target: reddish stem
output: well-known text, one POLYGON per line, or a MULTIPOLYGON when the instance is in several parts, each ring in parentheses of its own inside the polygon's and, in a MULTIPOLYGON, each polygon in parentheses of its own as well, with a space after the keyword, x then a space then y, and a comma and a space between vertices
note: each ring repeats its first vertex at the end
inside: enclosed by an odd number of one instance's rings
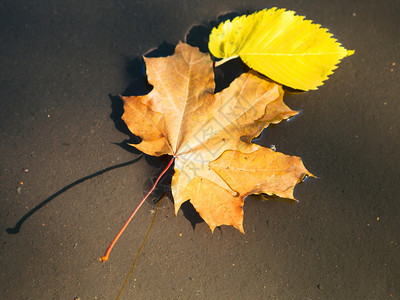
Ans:
POLYGON ((108 260, 110 253, 117 241, 124 231, 136 213, 140 208, 142 205, 153 191, 162 177, 167 171, 170 167, 174 161, 175 157, 172 157, 172 158, 166 167, 160 174, 156 180, 154 184, 150 190, 141 201, 134 210, 129 217, 120 230, 114 238, 104 254, 100 259, 101 262, 104 262, 108 260))

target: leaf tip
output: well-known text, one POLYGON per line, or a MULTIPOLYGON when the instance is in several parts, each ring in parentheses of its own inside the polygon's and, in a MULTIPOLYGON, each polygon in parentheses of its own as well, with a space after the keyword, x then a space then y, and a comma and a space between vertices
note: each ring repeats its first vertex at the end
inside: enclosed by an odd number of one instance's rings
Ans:
POLYGON ((175 216, 179 215, 178 214, 178 212, 181 206, 181 203, 177 203, 174 199, 174 204, 175 216))
POLYGON ((355 50, 347 50, 347 52, 346 56, 350 56, 354 54, 355 52, 355 50))
POLYGON ((211 226, 209 223, 209 227, 212 233, 214 233, 214 231, 217 226, 215 224, 211 224, 211 226))

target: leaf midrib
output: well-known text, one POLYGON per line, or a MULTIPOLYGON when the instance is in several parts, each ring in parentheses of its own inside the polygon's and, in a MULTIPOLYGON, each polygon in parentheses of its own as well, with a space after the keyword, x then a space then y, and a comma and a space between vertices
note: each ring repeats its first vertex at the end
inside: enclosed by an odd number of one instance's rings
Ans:
POLYGON ((342 53, 340 52, 320 52, 316 53, 240 53, 239 56, 247 55, 262 56, 311 56, 330 55, 337 55, 342 53))

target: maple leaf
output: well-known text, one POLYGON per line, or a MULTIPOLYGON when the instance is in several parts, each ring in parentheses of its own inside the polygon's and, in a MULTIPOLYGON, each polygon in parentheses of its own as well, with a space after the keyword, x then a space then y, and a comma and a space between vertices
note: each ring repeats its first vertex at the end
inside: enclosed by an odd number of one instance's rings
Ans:
POLYGON ((342 58, 354 54, 353 50, 347 50, 325 29, 309 20, 304 20, 304 17, 296 15, 294 11, 288 11, 284 9, 270 8, 252 14, 236 17, 233 21, 228 20, 212 30, 209 42, 209 49, 212 55, 218 58, 223 58, 222 62, 239 56, 249 67, 284 85, 297 89, 306 90, 315 89, 323 83, 333 71, 342 58))
POLYGON ((214 81, 213 64, 209 54, 201 53, 199 49, 180 42, 172 56, 157 58, 144 58, 148 80, 154 87, 148 95, 124 97, 124 113, 122 117, 131 132, 142 139, 141 143, 132 145, 144 153, 154 156, 171 155, 175 158, 174 171, 171 185, 176 215, 183 202, 189 200, 212 231, 219 225, 231 225, 244 233, 243 224, 243 211, 244 199, 247 195, 264 193, 294 199, 293 188, 307 175, 311 175, 298 157, 284 155, 252 143, 252 139, 260 134, 262 130, 270 124, 275 124, 298 113, 283 104, 283 90, 281 85, 269 81, 252 72, 244 73, 233 81, 229 87, 214 95, 215 85, 214 81))

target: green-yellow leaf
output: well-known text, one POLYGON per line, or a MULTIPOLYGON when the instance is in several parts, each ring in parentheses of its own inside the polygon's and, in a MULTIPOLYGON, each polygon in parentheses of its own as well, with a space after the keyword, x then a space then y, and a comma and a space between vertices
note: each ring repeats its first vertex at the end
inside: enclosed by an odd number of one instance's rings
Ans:
POLYGON ((249 67, 284 85, 297 89, 306 90, 317 89, 336 68, 341 59, 354 53, 354 51, 347 50, 325 29, 309 20, 305 20, 304 17, 295 15, 295 12, 282 9, 273 8, 248 15, 237 17, 233 20, 222 23, 217 27, 213 29, 210 36, 209 47, 211 54, 217 58, 222 58, 222 62, 239 56, 249 67))

